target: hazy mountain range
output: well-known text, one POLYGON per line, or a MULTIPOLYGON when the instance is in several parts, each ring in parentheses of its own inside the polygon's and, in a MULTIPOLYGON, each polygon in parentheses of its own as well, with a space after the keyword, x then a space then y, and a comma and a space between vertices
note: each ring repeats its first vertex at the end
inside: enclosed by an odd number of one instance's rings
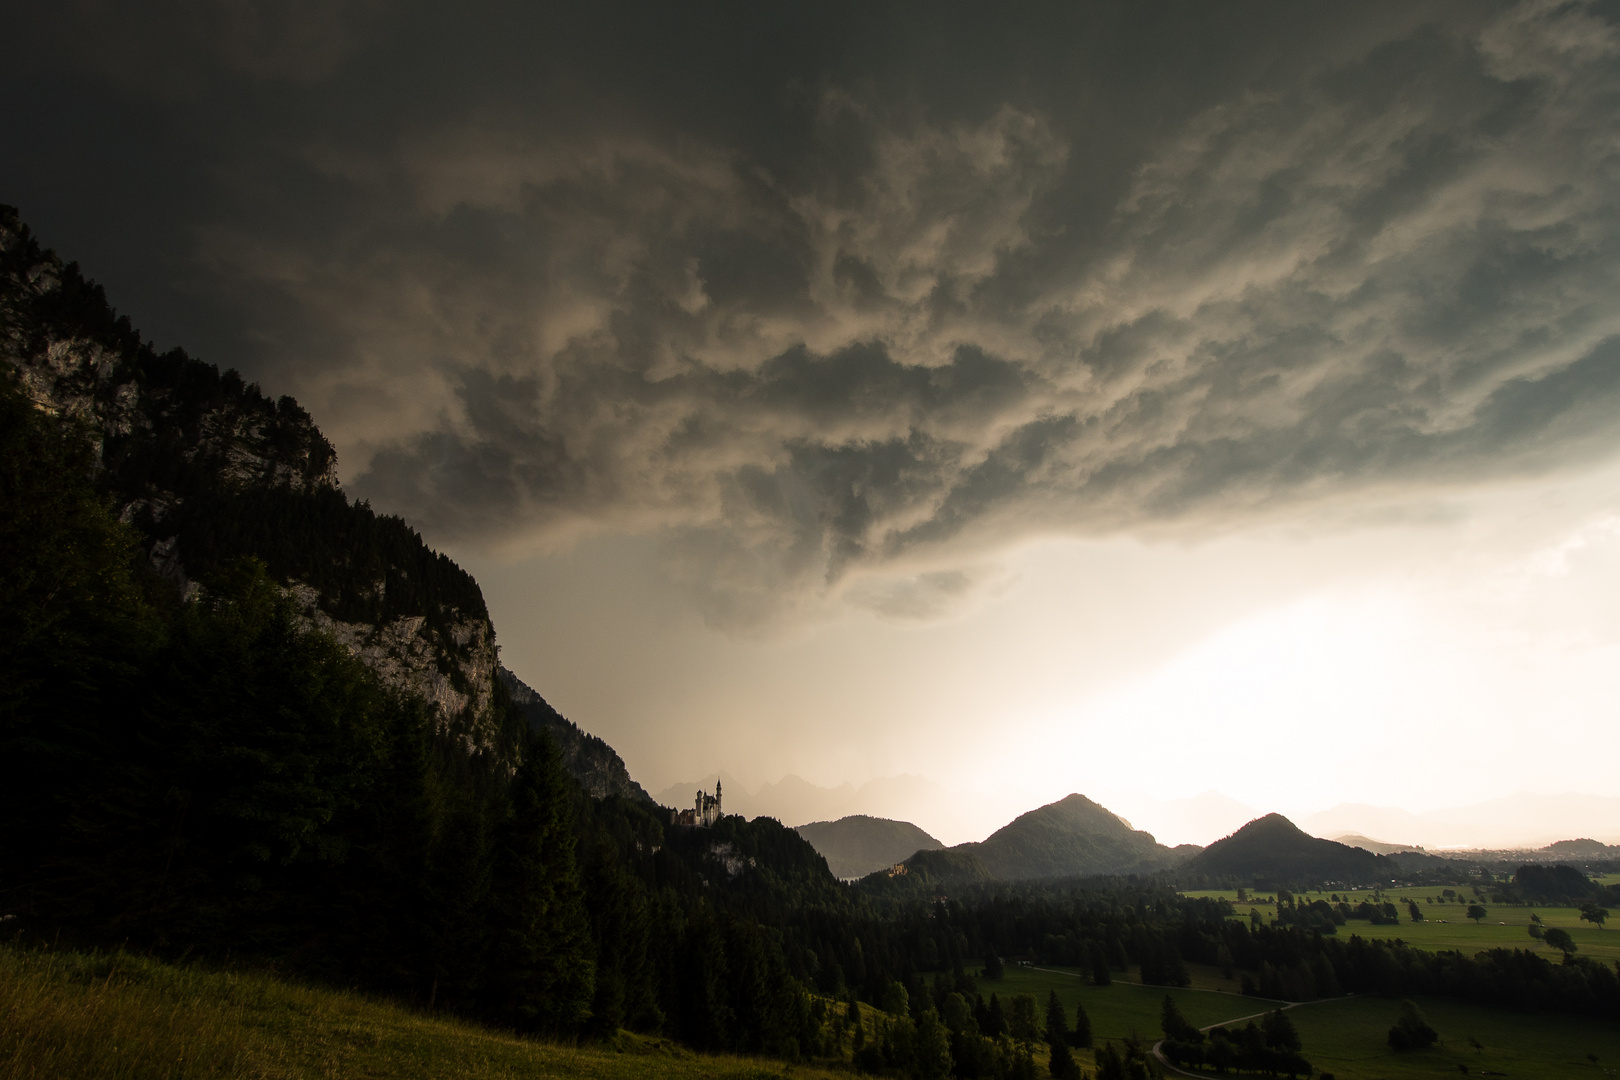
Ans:
POLYGON ((655 799, 666 806, 683 807, 691 805, 696 790, 713 791, 717 782, 723 787, 725 811, 750 817, 769 816, 791 826, 858 815, 909 822, 948 843, 983 837, 997 823, 1003 823, 1030 807, 1029 797, 1010 790, 988 796, 957 793, 931 780, 907 774, 881 778, 857 786, 849 783, 830 788, 817 786, 791 773, 778 781, 749 788, 725 771, 692 781, 673 784, 653 793, 655 799))
POLYGON ((1434 848, 1538 848, 1558 840, 1583 836, 1607 843, 1620 842, 1620 798, 1572 794, 1548 795, 1520 792, 1466 806, 1440 809, 1418 814, 1394 808, 1345 803, 1303 818, 1298 824, 1313 836, 1334 837, 1351 832, 1389 844, 1434 848))
MULTIPOLYGON (((1472 805, 1416 813, 1389 807, 1347 803, 1295 818, 1302 831, 1327 840, 1354 834, 1380 846, 1373 851, 1458 848, 1538 848, 1562 839, 1589 837, 1605 843, 1620 843, 1620 798, 1573 794, 1555 795, 1515 793, 1472 805)), ((817 786, 793 774, 751 789, 723 771, 694 781, 670 785, 652 796, 665 806, 689 806, 697 789, 712 791, 717 780, 724 785, 726 812, 773 817, 790 826, 857 815, 910 822, 948 844, 977 840, 1030 808, 1030 794, 1012 789, 989 792, 958 792, 923 777, 904 775, 880 778, 861 785, 817 786)), ((1269 808, 1252 806, 1213 790, 1166 801, 1135 791, 1094 791, 1091 795, 1129 825, 1171 845, 1186 842, 1207 845, 1265 814, 1269 808)))
POLYGON ((1167 868, 1199 849, 1170 849, 1081 794, 1072 795, 1022 814, 984 840, 943 847, 936 842, 915 845, 904 855, 895 855, 908 840, 909 824, 861 816, 803 826, 798 831, 821 853, 840 876, 886 872, 937 883, 1077 877, 1144 872, 1167 868))

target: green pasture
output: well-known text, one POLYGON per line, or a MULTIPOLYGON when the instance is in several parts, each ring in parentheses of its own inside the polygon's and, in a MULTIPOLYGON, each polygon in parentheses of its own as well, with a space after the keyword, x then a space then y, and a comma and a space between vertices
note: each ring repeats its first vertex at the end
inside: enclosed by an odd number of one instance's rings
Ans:
MULTIPOLYGON (((1332 1072, 1338 1080, 1396 1080, 1464 1075, 1457 1066, 1466 1065, 1470 1074, 1559 1080, 1564 1077, 1600 1080, 1620 1064, 1620 1029, 1596 1020, 1550 1015, 1522 1014, 1439 999, 1420 999, 1419 1004, 1443 1040, 1431 1050, 1399 1054, 1387 1048, 1387 1031, 1400 1012, 1401 1001, 1371 997, 1355 997, 1302 1004, 1287 1011, 1302 1037, 1305 1055, 1320 1070, 1332 1072), (1471 1036, 1483 1046, 1478 1051, 1468 1043, 1471 1036), (1598 1068, 1586 1055, 1597 1054, 1598 1068)), ((1150 1043, 1159 1039, 1160 1004, 1168 992, 1189 1021, 1200 1027, 1228 1023, 1270 1010, 1277 1002, 1224 993, 1147 986, 1119 981, 1100 989, 1076 973, 1009 966, 1004 980, 981 982, 981 992, 1007 996, 1031 993, 1043 1004, 1054 989, 1071 1014, 1076 1003, 1084 1003, 1097 1043, 1134 1036, 1150 1043)), ((1090 1068, 1090 1060, 1080 1053, 1081 1063, 1090 1068)))
MULTIPOLYGON (((789 1071, 783 1062, 696 1054, 666 1041, 622 1035, 612 1045, 579 1047, 540 1042, 454 1020, 422 1014, 360 995, 300 986, 260 974, 238 974, 162 964, 134 955, 22 951, 0 946, 0 1080, 296 1080, 400 1077, 467 1080, 512 1080, 538 1078, 763 1080, 789 1071)), ((799 1065, 791 1067, 793 1077, 824 1078, 847 1075, 799 1065)))
MULTIPOLYGON (((1134 1037, 1150 1045, 1163 1036, 1160 1027, 1161 1002, 1168 992, 1186 1018, 1199 1027, 1269 1010, 1278 1004, 1265 999, 1243 997, 1237 994, 1195 989, 1170 989, 1122 981, 1126 977, 1116 973, 1114 982, 1106 987, 1097 987, 1075 969, 1008 967, 1003 980, 980 980, 979 989, 987 998, 993 992, 1004 1000, 1016 994, 1034 994, 1043 1012, 1049 993, 1056 990, 1072 1022, 1076 1004, 1083 1004, 1090 1019, 1095 1045, 1134 1037)), ((1088 1051, 1076 1051, 1076 1060, 1089 1071, 1095 1064, 1088 1051)))
MULTIPOLYGON (((1470 954, 1493 948, 1516 948, 1532 950, 1552 960, 1561 959, 1562 953, 1529 936, 1530 914, 1540 915, 1544 929, 1558 927, 1567 930, 1577 945, 1577 955, 1607 961, 1620 960, 1620 909, 1616 909, 1604 930, 1579 919, 1578 908, 1498 905, 1474 896, 1469 888, 1452 887, 1460 895, 1447 899, 1439 887, 1414 887, 1376 893, 1377 902, 1394 903, 1401 921, 1395 925, 1375 925, 1363 920, 1351 920, 1337 930, 1341 938, 1353 934, 1376 940, 1400 939, 1418 948, 1430 950, 1455 950, 1470 954), (1466 916, 1467 907, 1478 902, 1487 909, 1487 917, 1477 925, 1466 916), (1416 900, 1425 916, 1423 922, 1410 922, 1407 900, 1416 900)), ((1269 922, 1275 914, 1274 896, 1268 895, 1239 902, 1234 889, 1186 891, 1185 896, 1230 899, 1244 919, 1251 908, 1258 910, 1269 922)), ((1376 900, 1373 891, 1322 890, 1294 894, 1299 901, 1330 900, 1334 894, 1351 906, 1376 900)))
POLYGON ((1620 1064, 1620 1029, 1598 1020, 1539 1014, 1522 1014, 1438 999, 1419 999, 1418 1003, 1442 1041, 1429 1050, 1398 1053, 1387 1048, 1387 1032, 1401 1010, 1401 1001, 1360 997, 1306 1004, 1287 1011, 1301 1037, 1304 1055, 1320 1070, 1333 1073, 1337 1080, 1396 1080, 1465 1075, 1489 1075, 1540 1080, 1572 1079, 1603 1080, 1620 1064), (1470 1036, 1483 1045, 1478 1051, 1469 1044, 1470 1036), (1599 1058, 1595 1066, 1587 1055, 1599 1058))
POLYGON ((1478 925, 1466 917, 1466 905, 1423 905, 1425 920, 1419 923, 1408 922, 1405 904, 1397 904, 1403 920, 1397 925, 1373 925, 1354 919, 1339 929, 1339 934, 1354 933, 1370 939, 1400 939, 1416 947, 1431 950, 1455 950, 1470 954, 1492 948, 1518 948, 1532 950, 1552 960, 1561 960, 1562 953, 1529 936, 1530 914, 1540 915, 1545 928, 1561 927, 1569 932, 1577 947, 1576 955, 1608 961, 1620 960, 1620 928, 1612 917, 1608 928, 1601 929, 1579 919, 1577 908, 1496 906, 1486 903, 1487 917, 1478 925))
POLYGON ((1049 993, 1055 989, 1072 1016, 1075 1004, 1084 1004, 1096 1039, 1124 1039, 1134 1032, 1151 1042, 1160 1037, 1160 1007, 1165 994, 1170 994, 1188 1020, 1198 1026, 1223 1022, 1231 1017, 1261 1012, 1277 1004, 1266 999, 1242 997, 1238 994, 1188 988, 1169 989, 1126 982, 1116 973, 1116 981, 1105 987, 1097 987, 1075 969, 1008 967, 1003 980, 980 980, 979 992, 987 997, 993 992, 1004 998, 1021 993, 1035 994, 1043 1009, 1049 993))

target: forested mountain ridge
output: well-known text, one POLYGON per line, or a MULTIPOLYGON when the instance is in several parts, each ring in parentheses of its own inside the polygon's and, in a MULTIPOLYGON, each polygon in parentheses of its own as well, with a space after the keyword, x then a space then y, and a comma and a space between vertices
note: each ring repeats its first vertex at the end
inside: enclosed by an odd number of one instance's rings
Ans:
POLYGON ((1302 884, 1310 882, 1364 883, 1390 879, 1400 867, 1388 856, 1308 835, 1282 815, 1273 813, 1252 821, 1229 836, 1215 842, 1184 864, 1186 870, 1205 874, 1285 884, 1302 884))
POLYGON ((594 798, 616 796, 656 806, 650 795, 632 778, 619 754, 605 741, 584 731, 561 715, 539 694, 506 668, 498 667, 498 676, 508 692, 512 704, 523 716, 532 732, 548 731, 557 745, 565 770, 594 798))
POLYGON ((492 709, 496 661, 494 632, 478 583, 398 518, 376 515, 367 504, 350 504, 337 486, 336 453, 303 409, 289 396, 273 401, 236 374, 190 358, 180 348, 159 354, 109 304, 102 289, 37 242, 11 207, 0 206, 0 353, 34 406, 79 426, 93 447, 97 486, 109 496, 120 518, 140 530, 151 566, 189 597, 200 580, 238 556, 258 557, 297 601, 304 618, 346 646, 388 685, 417 694, 431 705, 437 727, 469 751, 511 757, 492 709))
POLYGON ((980 843, 959 845, 955 850, 974 852, 992 876, 1004 880, 1115 874, 1162 868, 1174 861, 1174 854, 1146 831, 1137 830, 1102 806, 1077 793, 1023 814, 980 843))
POLYGON ((884 878, 903 891, 993 881, 1009 882, 1149 873, 1170 868, 1186 856, 1183 851, 1160 844, 1150 833, 1132 828, 1126 821, 1084 796, 1076 793, 1021 815, 985 839, 934 850, 919 850, 891 872, 878 871, 864 879, 865 884, 880 884, 884 878))

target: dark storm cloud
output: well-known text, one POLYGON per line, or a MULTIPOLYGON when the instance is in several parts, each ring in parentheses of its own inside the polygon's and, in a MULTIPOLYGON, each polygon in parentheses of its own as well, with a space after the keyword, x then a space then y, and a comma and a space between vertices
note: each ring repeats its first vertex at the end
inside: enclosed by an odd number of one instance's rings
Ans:
POLYGON ((157 124, 154 144, 211 178, 185 205, 157 204, 191 246, 164 264, 252 374, 304 398, 343 451, 351 489, 447 538, 521 551, 615 529, 655 533, 719 622, 754 625, 839 594, 895 617, 933 617, 992 577, 980 554, 1033 533, 1211 528, 1333 500, 1418 493, 1607 454, 1617 401, 1620 45, 1610 10, 1577 2, 1486 6, 1020 8, 1015 13, 919 8, 470 7, 455 15, 395 6, 191 5, 160 9, 121 54, 107 36, 127 24, 94 7, 107 21, 75 48, 63 22, 38 30, 40 73, 65 69, 157 124), (173 70, 148 85, 133 75, 143 42, 173 70), (164 11, 189 32, 163 39, 164 11))

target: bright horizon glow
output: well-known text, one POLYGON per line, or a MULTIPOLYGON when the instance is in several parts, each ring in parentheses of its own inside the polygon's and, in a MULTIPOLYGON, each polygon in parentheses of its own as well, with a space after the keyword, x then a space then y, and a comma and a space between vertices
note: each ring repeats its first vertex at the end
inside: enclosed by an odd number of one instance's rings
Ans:
MULTIPOLYGON (((882 815, 910 819, 949 842, 981 838, 1019 813, 1078 790, 1144 827, 1154 805, 1213 790, 1264 813, 1275 810, 1298 820, 1341 803, 1366 803, 1422 813, 1524 791, 1620 796, 1612 764, 1620 745, 1609 719, 1620 712, 1620 622, 1613 601, 1620 578, 1620 529, 1610 501, 1620 470, 1501 487, 1370 525, 1266 528, 1197 545, 1052 539, 1020 547, 1001 559, 1003 585, 945 620, 899 623, 854 610, 788 637, 751 641, 711 631, 684 614, 650 563, 626 577, 635 550, 609 545, 515 565, 469 561, 485 584, 509 664, 564 712, 616 746, 648 791, 724 771, 752 789, 792 774, 823 788, 915 775, 953 795, 886 807, 882 815)), ((1231 829, 1173 823, 1165 840, 1206 843, 1231 829)))

